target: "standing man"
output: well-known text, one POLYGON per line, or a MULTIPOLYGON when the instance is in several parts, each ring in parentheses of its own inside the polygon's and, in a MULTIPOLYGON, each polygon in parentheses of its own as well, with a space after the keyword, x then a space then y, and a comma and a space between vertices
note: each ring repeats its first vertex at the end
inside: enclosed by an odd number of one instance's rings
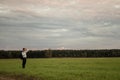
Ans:
POLYGON ((22 58, 23 56, 22 61, 22 68, 25 68, 26 63, 27 53, 28 52, 27 48, 23 48, 22 53, 22 58))

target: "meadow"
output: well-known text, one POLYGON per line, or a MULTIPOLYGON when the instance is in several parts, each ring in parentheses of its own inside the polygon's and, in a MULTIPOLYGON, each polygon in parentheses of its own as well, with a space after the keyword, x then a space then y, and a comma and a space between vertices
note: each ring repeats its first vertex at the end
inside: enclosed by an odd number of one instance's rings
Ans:
POLYGON ((26 69, 22 69, 21 65, 22 61, 19 59, 0 59, 0 77, 14 76, 18 76, 14 79, 18 80, 17 77, 23 78, 25 78, 21 80, 120 80, 120 58, 41 58, 37 59, 27 59, 26 69), (28 77, 25 77, 26 76, 28 77))

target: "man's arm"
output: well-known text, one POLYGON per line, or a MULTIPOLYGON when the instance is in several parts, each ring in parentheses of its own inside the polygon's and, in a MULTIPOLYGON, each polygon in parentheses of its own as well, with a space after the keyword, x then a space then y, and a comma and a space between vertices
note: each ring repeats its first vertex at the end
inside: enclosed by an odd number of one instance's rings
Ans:
POLYGON ((29 51, 26 47, 26 51, 25 52, 27 53, 29 51))

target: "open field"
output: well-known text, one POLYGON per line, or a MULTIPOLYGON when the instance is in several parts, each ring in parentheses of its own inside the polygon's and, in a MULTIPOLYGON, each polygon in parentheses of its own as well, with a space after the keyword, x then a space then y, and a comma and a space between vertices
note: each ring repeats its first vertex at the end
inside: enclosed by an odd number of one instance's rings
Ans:
POLYGON ((19 80, 17 79, 26 80, 45 80, 120 80, 120 58, 44 58, 42 59, 27 59, 27 64, 25 69, 22 69, 21 66, 21 60, 19 59, 0 59, 0 78, 6 78, 4 77, 11 79, 8 77, 15 78, 10 80, 19 80), (25 79, 20 79, 23 78, 25 79))

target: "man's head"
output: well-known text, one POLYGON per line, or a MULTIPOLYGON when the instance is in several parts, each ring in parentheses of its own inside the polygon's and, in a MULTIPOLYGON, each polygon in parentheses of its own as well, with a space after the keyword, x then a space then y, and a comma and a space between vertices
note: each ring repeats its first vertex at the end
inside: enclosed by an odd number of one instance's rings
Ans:
POLYGON ((23 48, 23 51, 27 51, 27 49, 25 48, 23 48))

